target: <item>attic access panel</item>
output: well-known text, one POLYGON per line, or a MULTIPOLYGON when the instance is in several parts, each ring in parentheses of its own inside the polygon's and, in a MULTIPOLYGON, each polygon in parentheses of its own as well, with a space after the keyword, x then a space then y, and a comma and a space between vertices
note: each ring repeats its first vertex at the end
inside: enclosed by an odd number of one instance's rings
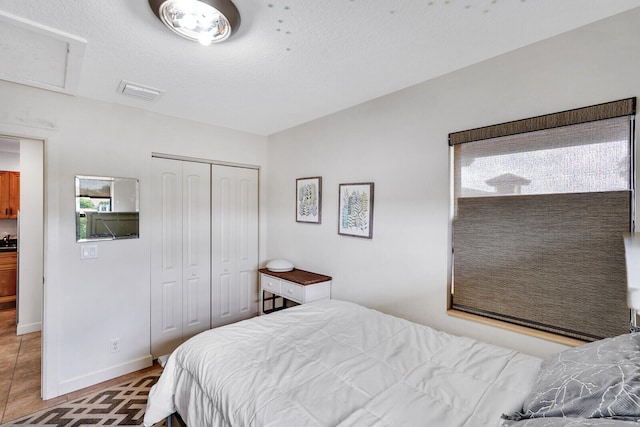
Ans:
POLYGON ((74 95, 77 91, 81 66, 85 50, 86 40, 4 12, 0 12, 0 55, 3 59, 0 63, 0 79, 40 88, 74 95))

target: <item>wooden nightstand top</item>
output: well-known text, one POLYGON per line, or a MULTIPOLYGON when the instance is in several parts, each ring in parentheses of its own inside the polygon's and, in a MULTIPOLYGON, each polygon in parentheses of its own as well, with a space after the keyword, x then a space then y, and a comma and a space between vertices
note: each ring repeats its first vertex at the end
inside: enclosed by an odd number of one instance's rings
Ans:
POLYGON ((259 273, 265 274, 302 285, 310 285, 314 284, 329 281, 333 279, 329 276, 323 275, 303 270, 297 269, 293 269, 292 271, 284 272, 277 272, 271 271, 265 268, 259 269, 259 273))

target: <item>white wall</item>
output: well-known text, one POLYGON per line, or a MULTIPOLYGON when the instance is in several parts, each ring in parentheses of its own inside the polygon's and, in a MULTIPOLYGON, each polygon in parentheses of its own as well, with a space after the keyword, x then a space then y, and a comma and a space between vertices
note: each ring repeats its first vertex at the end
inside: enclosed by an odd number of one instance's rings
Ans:
MULTIPOLYGON (((12 152, 0 151, 0 170, 19 171, 20 165, 20 154, 16 152, 12 152)), ((16 145, 19 144, 16 140, 16 145)))
MULTIPOLYGON (((262 166, 265 173, 267 141, 265 137, 219 128, 132 109, 54 93, 0 81, 0 99, 12 99, 10 103, 0 103, 0 133, 45 140, 46 224, 44 326, 43 333, 45 397, 49 398, 150 365, 150 271, 150 177, 151 153, 156 152, 262 166), (98 259, 80 260, 80 245, 75 240, 74 175, 90 175, 138 178, 140 182, 140 239, 98 242, 98 259), (110 353, 110 339, 120 338, 120 352, 110 353)), ((261 254, 265 253, 265 219, 261 215, 261 254)))
POLYGON ((44 201, 44 146, 41 140, 20 139, 20 219, 18 264, 17 327, 18 335, 42 330, 42 312, 44 265, 44 225, 43 221, 44 201))
POLYGON ((490 60, 269 137, 268 237, 267 258, 285 257, 291 259, 298 267, 333 276, 333 297, 353 301, 457 334, 462 334, 541 356, 564 349, 561 345, 446 315, 449 239, 449 203, 450 199, 448 133, 640 95, 640 55, 640 8, 627 13, 490 60), (338 183, 375 181, 374 223, 372 240, 337 235, 338 183), (322 225, 295 223, 295 178, 323 176, 322 225))
POLYGON ((0 238, 3 238, 6 234, 10 235, 10 238, 14 238, 17 234, 17 220, 13 219, 0 219, 0 238))

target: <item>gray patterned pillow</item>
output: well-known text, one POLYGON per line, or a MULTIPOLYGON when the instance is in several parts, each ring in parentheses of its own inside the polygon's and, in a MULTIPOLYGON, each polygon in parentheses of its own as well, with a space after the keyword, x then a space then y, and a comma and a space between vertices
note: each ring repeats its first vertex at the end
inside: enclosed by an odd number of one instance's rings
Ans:
POLYGON ((619 420, 640 421, 640 333, 622 335, 594 342, 561 352, 544 361, 532 390, 523 405, 523 412, 503 417, 512 420, 557 417, 606 418, 619 420))

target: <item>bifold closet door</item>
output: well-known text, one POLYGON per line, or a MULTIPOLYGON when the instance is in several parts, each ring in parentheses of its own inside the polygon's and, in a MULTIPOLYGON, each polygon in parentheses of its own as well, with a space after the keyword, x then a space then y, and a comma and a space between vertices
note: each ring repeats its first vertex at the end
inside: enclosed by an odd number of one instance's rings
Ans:
POLYGON ((152 162, 152 220, 151 247, 151 351, 154 358, 169 353, 185 340, 195 334, 210 328, 210 267, 210 164, 154 158, 152 162))
POLYGON ((211 311, 212 327, 223 325, 255 316, 258 310, 258 170, 231 166, 212 165, 212 272, 211 311))

